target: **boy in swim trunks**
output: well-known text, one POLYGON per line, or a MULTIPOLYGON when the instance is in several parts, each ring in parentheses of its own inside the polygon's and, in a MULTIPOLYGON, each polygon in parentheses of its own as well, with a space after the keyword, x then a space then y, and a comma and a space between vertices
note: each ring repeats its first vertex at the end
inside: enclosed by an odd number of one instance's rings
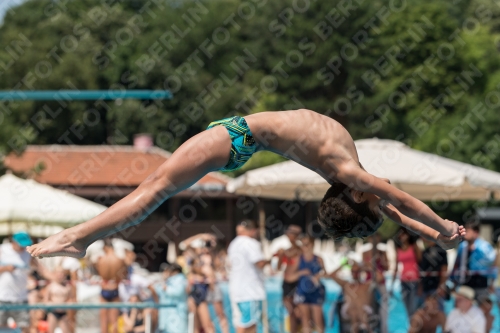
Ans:
POLYGON ((335 120, 310 110, 301 109, 289 111, 264 112, 242 117, 234 117, 211 123, 207 130, 196 135, 185 142, 152 174, 134 191, 99 215, 86 222, 65 230, 27 249, 32 256, 39 257, 63 255, 77 257, 83 257, 88 245, 97 240, 139 223, 162 203, 177 193, 191 186, 209 172, 239 169, 256 151, 268 150, 295 161, 316 172, 332 185, 323 199, 319 212, 320 222, 326 233, 334 237, 365 237, 373 233, 382 223, 382 213, 401 225, 427 238, 437 242, 446 249, 456 247, 465 233, 465 229, 454 222, 444 220, 423 203, 417 199, 391 185, 388 181, 375 177, 364 170, 360 164, 354 142, 347 130, 335 120))
MULTIPOLYGON (((108 238, 104 240, 103 255, 99 257, 95 264, 95 268, 98 274, 101 278, 101 303, 120 302, 119 285, 121 281, 125 280, 127 273, 127 266, 125 260, 118 257, 113 246, 112 239, 108 238)), ((117 333, 119 327, 116 325, 119 315, 119 309, 115 308, 103 308, 99 310, 100 319, 101 333, 106 333, 110 331, 113 333, 117 333), (110 325, 112 329, 108 329, 110 325)))

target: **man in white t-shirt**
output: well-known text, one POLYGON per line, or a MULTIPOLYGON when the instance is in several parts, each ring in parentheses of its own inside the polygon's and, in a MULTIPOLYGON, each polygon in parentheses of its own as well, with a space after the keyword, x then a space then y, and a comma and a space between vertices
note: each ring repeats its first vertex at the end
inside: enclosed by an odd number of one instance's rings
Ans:
POLYGON ((455 293, 455 308, 450 313, 447 318, 444 332, 449 333, 486 333, 486 320, 483 312, 474 304, 475 292, 473 289, 467 286, 460 286, 455 293))
POLYGON ((256 240, 258 233, 258 229, 256 223, 250 220, 245 220, 240 222, 236 229, 237 236, 230 244, 228 248, 229 274, 229 293, 231 301, 233 314, 233 321, 238 333, 249 333, 256 332, 256 325, 261 320, 262 302, 266 297, 262 268, 270 262, 265 260, 262 252, 260 242, 256 240))
POLYGON ((0 327, 6 327, 9 316, 13 318, 17 326, 22 329, 23 333, 28 332, 30 321, 29 310, 8 310, 1 306, 21 304, 27 304, 28 298, 27 284, 30 271, 32 258, 25 248, 33 244, 29 235, 25 232, 17 232, 12 237, 12 242, 0 245, 0 327))

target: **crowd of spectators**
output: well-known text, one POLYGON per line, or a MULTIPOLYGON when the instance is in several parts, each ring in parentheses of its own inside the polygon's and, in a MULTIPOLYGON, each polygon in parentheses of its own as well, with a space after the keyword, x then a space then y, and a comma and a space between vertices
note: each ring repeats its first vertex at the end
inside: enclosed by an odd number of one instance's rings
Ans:
POLYGON ((327 272, 322 258, 314 252, 315 239, 303 233, 301 226, 289 225, 272 250, 272 258, 265 258, 258 238, 259 230, 254 221, 244 220, 237 224, 236 236, 227 247, 211 234, 199 234, 185 240, 178 245, 180 253, 175 262, 167 264, 161 273, 147 274, 137 265, 133 245, 120 239, 106 239, 91 246, 85 259, 80 260, 64 257, 54 258, 49 262, 31 258, 24 248, 33 242, 26 232, 17 232, 0 246, 0 326, 18 327, 24 333, 52 333, 58 330, 63 333, 73 333, 76 328, 76 310, 52 308, 48 310, 10 310, 9 305, 44 303, 48 305, 77 302, 77 283, 83 283, 100 287, 99 301, 103 303, 121 302, 125 303, 158 302, 169 306, 157 308, 107 308, 99 310, 99 324, 102 333, 140 333, 145 332, 186 333, 191 316, 194 332, 229 332, 229 321, 233 323, 237 333, 256 332, 256 328, 265 318, 265 266, 267 274, 282 275, 282 301, 288 315, 288 328, 290 332, 324 332, 323 304, 326 296, 325 279, 332 279, 342 290, 338 310, 342 330, 353 332, 388 332, 389 298, 400 297, 410 319, 409 332, 435 332, 438 326, 444 332, 457 333, 466 332, 481 333, 490 332, 494 317, 492 313, 495 273, 498 258, 492 246, 480 237, 478 225, 469 225, 465 242, 460 244, 454 265, 448 264, 448 253, 432 242, 421 240, 402 228, 394 237, 396 247, 392 278, 389 273, 390 261, 387 254, 387 245, 380 243, 378 235, 370 237, 363 247, 361 256, 342 258, 333 272, 327 272), (228 282, 231 319, 224 305, 221 284, 228 282), (452 296, 454 300, 454 308, 445 316, 445 303, 452 296))
POLYGON ((465 241, 461 243, 458 249, 455 261, 450 272, 446 251, 442 250, 438 245, 423 239, 424 250, 417 245, 418 238, 414 237, 406 230, 401 230, 397 236, 397 262, 402 269, 400 276, 402 295, 406 309, 410 318, 410 332, 433 332, 440 326, 443 332, 456 333, 482 333, 491 332, 494 316, 491 312, 493 303, 494 283, 497 277, 497 251, 486 241, 479 236, 480 229, 478 224, 471 223, 466 226, 467 230, 465 241), (454 308, 445 316, 444 303, 454 296, 454 308))

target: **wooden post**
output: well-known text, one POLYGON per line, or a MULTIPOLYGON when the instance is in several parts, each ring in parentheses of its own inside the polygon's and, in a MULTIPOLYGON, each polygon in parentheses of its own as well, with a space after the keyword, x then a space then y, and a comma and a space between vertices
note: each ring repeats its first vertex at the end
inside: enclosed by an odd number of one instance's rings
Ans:
POLYGON ((226 198, 225 200, 226 204, 226 221, 230 231, 228 235, 227 236, 229 239, 229 241, 235 238, 236 236, 236 229, 237 221, 235 221, 234 216, 234 199, 230 198, 226 198))
POLYGON ((265 223, 266 217, 265 215, 264 204, 262 200, 263 199, 260 199, 258 204, 259 222, 258 220, 259 225, 259 229, 260 239, 263 240, 266 238, 266 232, 265 223))
POLYGON ((311 202, 307 202, 305 205, 305 221, 306 219, 305 231, 306 235, 308 233, 309 227, 312 221, 311 215, 312 216, 311 212, 312 208, 311 206, 311 202))

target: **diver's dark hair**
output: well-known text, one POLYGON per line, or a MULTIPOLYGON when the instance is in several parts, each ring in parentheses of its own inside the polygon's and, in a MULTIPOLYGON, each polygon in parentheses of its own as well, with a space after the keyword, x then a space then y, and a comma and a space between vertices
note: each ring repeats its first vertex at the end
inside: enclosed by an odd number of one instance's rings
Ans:
POLYGON ((318 212, 318 221, 320 225, 324 230, 327 235, 335 239, 340 239, 344 237, 365 237, 374 233, 378 228, 382 221, 369 207, 368 202, 357 203, 350 199, 348 186, 342 183, 334 183, 329 189, 322 200, 318 212))

